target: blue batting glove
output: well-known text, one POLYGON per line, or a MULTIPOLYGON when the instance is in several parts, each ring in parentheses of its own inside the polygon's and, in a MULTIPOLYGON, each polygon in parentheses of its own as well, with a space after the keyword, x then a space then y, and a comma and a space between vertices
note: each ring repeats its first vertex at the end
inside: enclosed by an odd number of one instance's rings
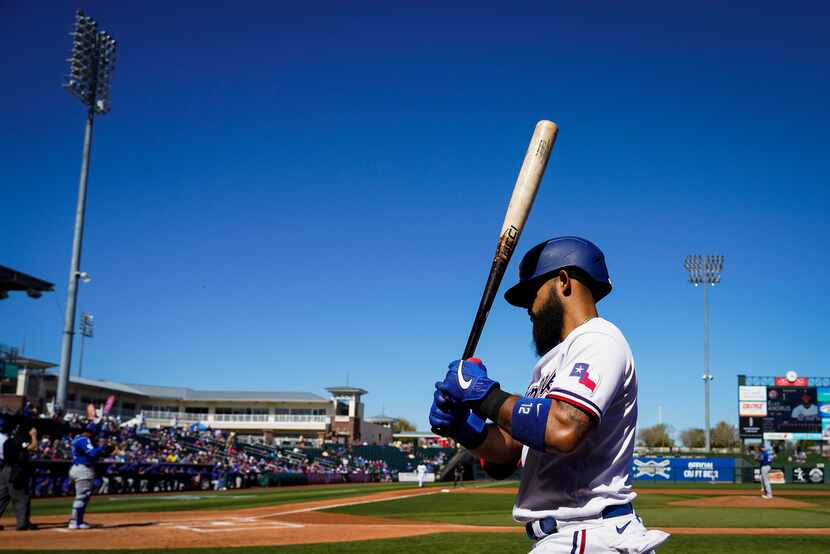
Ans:
POLYGON ((482 444, 486 438, 487 431, 483 421, 472 413, 470 409, 448 398, 436 390, 434 394, 434 398, 429 417, 433 432, 440 435, 452 438, 469 450, 473 450, 482 444))
POLYGON ((499 387, 499 383, 487 377, 487 370, 479 358, 470 358, 462 363, 459 359, 449 364, 449 370, 442 382, 436 384, 436 388, 446 396, 460 403, 479 403, 493 389, 499 387))

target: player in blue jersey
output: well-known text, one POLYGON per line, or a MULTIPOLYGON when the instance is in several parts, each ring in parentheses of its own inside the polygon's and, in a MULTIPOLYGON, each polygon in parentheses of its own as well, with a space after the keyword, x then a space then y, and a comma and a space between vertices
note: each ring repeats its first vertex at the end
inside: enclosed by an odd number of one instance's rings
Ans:
POLYGON ((769 476, 774 455, 770 446, 765 444, 760 447, 757 457, 760 465, 760 475, 762 486, 762 498, 767 499, 772 499, 773 497, 771 484, 769 476))
POLYGON ((85 509, 91 498, 93 491, 93 485, 95 478, 95 465, 99 459, 109 454, 112 450, 109 444, 94 446, 93 441, 99 431, 99 426, 94 423, 88 423, 83 432, 72 441, 72 448, 73 464, 69 472, 70 480, 75 484, 75 498, 72 505, 72 517, 69 523, 69 529, 90 529, 90 525, 84 522, 85 509))

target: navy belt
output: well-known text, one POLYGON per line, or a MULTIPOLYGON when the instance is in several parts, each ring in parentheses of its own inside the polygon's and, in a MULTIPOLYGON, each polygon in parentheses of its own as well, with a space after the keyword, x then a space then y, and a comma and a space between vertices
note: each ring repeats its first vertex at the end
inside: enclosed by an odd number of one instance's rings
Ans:
MULTIPOLYGON (((549 516, 544 518, 526 523, 525 527, 528 537, 532 540, 539 540, 552 534, 557 532, 558 528, 558 524, 555 518, 549 516)), ((600 517, 606 519, 628 515, 634 513, 633 506, 630 502, 625 504, 608 506, 602 510, 600 517)))
POLYGON ((625 504, 608 506, 601 512, 601 518, 606 519, 632 514, 634 510, 633 511, 633 506, 630 502, 625 504))

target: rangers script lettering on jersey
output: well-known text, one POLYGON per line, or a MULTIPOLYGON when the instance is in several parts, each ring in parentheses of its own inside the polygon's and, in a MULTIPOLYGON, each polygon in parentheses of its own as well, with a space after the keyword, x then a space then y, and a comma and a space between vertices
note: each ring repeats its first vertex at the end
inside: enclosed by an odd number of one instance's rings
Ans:
POLYGON ((513 513, 516 521, 525 522, 551 516, 560 521, 597 517, 605 507, 630 503, 636 496, 632 489, 629 473, 632 461, 637 417, 637 383, 632 351, 618 327, 597 316, 573 330, 562 342, 542 357, 536 365, 526 395, 536 397, 545 396, 577 406, 595 419, 595 426, 578 449, 570 454, 544 453, 524 447, 522 453, 524 469, 513 513))

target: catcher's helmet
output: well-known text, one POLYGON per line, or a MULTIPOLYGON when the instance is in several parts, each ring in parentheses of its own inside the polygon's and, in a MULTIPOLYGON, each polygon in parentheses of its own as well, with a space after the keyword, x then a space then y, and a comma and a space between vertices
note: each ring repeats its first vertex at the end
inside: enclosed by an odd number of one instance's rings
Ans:
POLYGON ((504 296, 508 303, 518 307, 529 308, 533 301, 537 290, 552 273, 561 269, 576 268, 584 274, 589 282, 583 283, 590 288, 596 302, 606 296, 612 288, 603 253, 598 247, 588 240, 578 237, 568 236, 551 239, 535 246, 526 253, 519 265, 519 283, 507 290, 504 296))

